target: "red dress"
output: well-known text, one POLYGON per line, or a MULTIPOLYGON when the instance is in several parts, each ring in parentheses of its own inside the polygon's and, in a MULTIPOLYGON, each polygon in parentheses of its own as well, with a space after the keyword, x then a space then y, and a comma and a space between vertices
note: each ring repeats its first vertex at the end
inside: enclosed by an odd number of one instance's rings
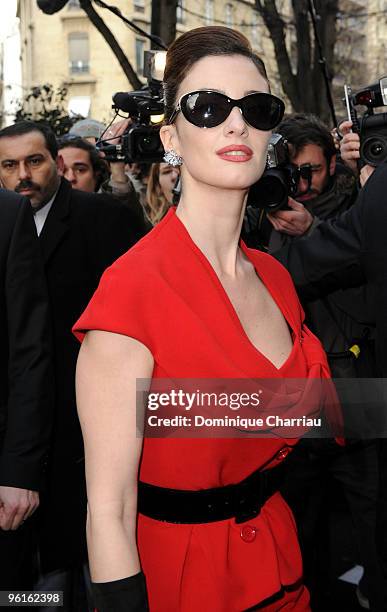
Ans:
MULTIPOLYGON (((294 345, 283 367, 277 368, 253 346, 243 329, 234 309, 214 270, 190 237, 172 208, 165 218, 144 238, 119 259, 106 271, 94 296, 73 330, 81 340, 86 330, 97 329, 123 334, 135 338, 148 347, 154 358, 153 378, 301 378, 330 376, 325 355, 318 340, 303 326, 303 313, 288 272, 271 256, 241 246, 279 307, 293 332, 294 345)), ((157 521, 142 515, 138 516, 138 544, 142 567, 147 579, 151 612, 241 612, 278 593, 282 587, 296 584, 302 579, 302 565, 293 515, 280 494, 276 493, 266 503, 257 517, 238 525, 233 519, 198 525, 178 525, 157 521)), ((260 467, 271 468, 283 460, 295 442, 276 438, 266 439, 165 439, 145 438, 140 473, 142 481, 160 486, 181 489, 204 489, 239 482, 260 467)), ((301 586, 267 609, 309 611, 307 592, 301 586)))

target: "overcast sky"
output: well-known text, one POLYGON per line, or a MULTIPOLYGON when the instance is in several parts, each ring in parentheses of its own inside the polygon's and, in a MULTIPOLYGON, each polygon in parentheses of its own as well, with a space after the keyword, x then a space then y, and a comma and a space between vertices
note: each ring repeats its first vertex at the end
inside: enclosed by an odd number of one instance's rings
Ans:
POLYGON ((20 42, 17 24, 16 13, 16 8, 17 0, 1 0, 0 39, 4 45, 4 108, 6 116, 6 124, 11 123, 13 117, 12 112, 15 108, 15 100, 22 96, 21 79, 20 50, 20 42))
POLYGON ((0 29, 0 40, 3 40, 10 32, 14 23, 14 18, 16 14, 16 0, 2 0, 1 12, 0 29))

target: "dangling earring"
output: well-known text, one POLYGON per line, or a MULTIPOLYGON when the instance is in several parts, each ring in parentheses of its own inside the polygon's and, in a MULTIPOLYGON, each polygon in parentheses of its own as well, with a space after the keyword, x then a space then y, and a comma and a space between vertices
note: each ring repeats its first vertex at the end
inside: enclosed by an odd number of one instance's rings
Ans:
POLYGON ((170 150, 165 152, 164 158, 163 158, 165 162, 174 167, 181 166, 183 162, 183 158, 172 149, 170 150))

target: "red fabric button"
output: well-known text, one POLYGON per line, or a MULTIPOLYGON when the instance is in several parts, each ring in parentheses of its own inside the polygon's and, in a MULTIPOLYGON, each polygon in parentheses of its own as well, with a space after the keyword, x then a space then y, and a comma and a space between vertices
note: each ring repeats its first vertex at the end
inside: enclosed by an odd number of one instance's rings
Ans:
POLYGON ((255 526, 249 525, 245 525, 241 527, 240 534, 240 535, 243 541, 249 543, 254 541, 256 537, 257 530, 255 526))
POLYGON ((287 456, 289 454, 290 450, 288 447, 284 447, 278 452, 276 456, 276 460, 280 461, 284 460, 287 456))

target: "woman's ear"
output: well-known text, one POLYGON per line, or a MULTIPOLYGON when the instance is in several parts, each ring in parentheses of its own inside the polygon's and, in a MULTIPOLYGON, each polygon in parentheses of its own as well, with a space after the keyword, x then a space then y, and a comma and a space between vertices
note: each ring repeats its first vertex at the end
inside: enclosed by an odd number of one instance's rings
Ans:
POLYGON ((165 150, 166 151, 174 150, 179 156, 180 154, 177 132, 174 125, 165 125, 160 128, 160 138, 162 143, 165 150))

